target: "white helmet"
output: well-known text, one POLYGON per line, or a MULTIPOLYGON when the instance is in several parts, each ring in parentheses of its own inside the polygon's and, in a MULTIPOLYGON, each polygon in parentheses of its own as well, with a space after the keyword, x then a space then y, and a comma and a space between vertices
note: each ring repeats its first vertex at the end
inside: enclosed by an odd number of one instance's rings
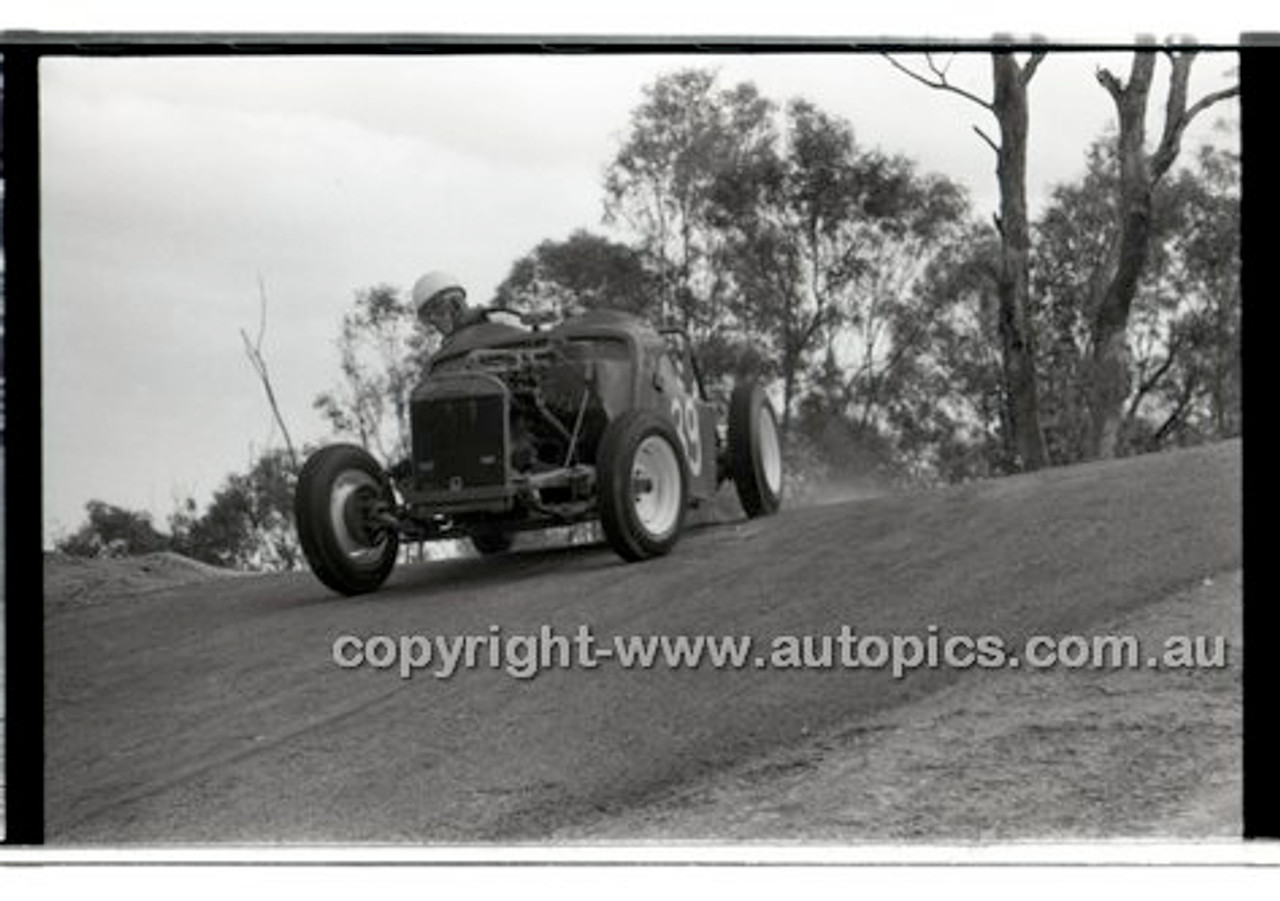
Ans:
POLYGON ((457 278, 451 274, 441 271, 434 271, 420 277, 412 288, 412 300, 415 312, 421 318, 424 308, 432 299, 449 290, 454 290, 461 293, 462 299, 466 296, 465 290, 457 278))

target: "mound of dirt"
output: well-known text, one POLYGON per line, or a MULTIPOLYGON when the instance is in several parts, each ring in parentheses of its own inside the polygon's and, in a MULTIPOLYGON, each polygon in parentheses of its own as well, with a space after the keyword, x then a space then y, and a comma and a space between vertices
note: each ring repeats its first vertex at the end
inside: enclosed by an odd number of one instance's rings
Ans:
POLYGON ((88 558, 72 556, 56 552, 45 552, 43 563, 44 593, 46 612, 87 606, 122 597, 141 595, 211 579, 246 575, 240 572, 217 567, 171 552, 157 552, 139 556, 118 558, 88 558))

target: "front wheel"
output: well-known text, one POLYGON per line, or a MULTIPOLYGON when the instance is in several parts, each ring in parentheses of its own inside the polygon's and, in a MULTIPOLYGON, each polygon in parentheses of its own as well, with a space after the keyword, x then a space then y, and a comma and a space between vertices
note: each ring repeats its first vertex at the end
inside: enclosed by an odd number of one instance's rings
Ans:
POLYGON ((688 481, 680 441, 670 423, 652 411, 632 410, 622 414, 609 423, 602 438, 597 463, 601 524, 610 545, 627 561, 637 561, 669 553, 679 539, 687 509, 688 481))
POLYGON ((729 468, 741 505, 749 518, 775 513, 780 505, 782 490, 782 457, 778 426, 772 407, 762 388, 752 381, 736 384, 730 403, 728 433, 729 468))
POLYGON ((378 463, 362 448, 352 445, 336 445, 323 448, 308 458, 300 473, 295 498, 295 516, 302 549, 314 573, 326 586, 347 596, 374 591, 384 582, 396 562, 399 540, 396 530, 376 521, 373 515, 376 509, 392 506, 394 499, 389 482, 378 463))

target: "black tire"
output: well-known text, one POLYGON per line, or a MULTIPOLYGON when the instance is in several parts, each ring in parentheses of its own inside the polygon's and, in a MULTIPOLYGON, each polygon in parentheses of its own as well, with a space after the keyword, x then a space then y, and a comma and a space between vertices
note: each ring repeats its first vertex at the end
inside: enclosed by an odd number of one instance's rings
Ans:
POLYGON ((782 456, 776 416, 764 390, 751 380, 736 384, 731 398, 728 426, 729 468, 741 505, 749 518, 775 513, 780 505, 782 493, 782 456))
POLYGON ((671 423, 653 411, 633 410, 622 414, 609 423, 602 438, 597 458, 597 472, 601 525, 611 546, 626 561, 637 561, 669 553, 680 537, 687 509, 688 477, 682 446, 671 423))
POLYGON ((503 553, 510 550, 514 542, 514 536, 511 532, 495 531, 486 531, 469 536, 471 543, 477 552, 482 556, 489 556, 503 553))
POLYGON ((314 574, 329 588, 349 596, 373 591, 383 583, 396 563, 399 537, 395 529, 369 523, 362 514, 377 499, 392 505, 394 497, 385 473, 373 458, 361 448, 353 445, 334 445, 320 449, 306 461, 299 476, 295 497, 295 517, 301 546, 314 574))

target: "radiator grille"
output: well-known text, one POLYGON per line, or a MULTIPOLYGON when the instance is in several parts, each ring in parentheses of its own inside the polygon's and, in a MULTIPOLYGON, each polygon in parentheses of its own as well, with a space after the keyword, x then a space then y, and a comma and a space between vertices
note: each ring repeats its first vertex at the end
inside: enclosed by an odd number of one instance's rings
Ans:
POLYGON ((421 398, 412 405, 413 454, 420 489, 431 491, 456 491, 480 487, 503 486, 506 480, 505 441, 505 398, 501 393, 476 396, 421 398))

